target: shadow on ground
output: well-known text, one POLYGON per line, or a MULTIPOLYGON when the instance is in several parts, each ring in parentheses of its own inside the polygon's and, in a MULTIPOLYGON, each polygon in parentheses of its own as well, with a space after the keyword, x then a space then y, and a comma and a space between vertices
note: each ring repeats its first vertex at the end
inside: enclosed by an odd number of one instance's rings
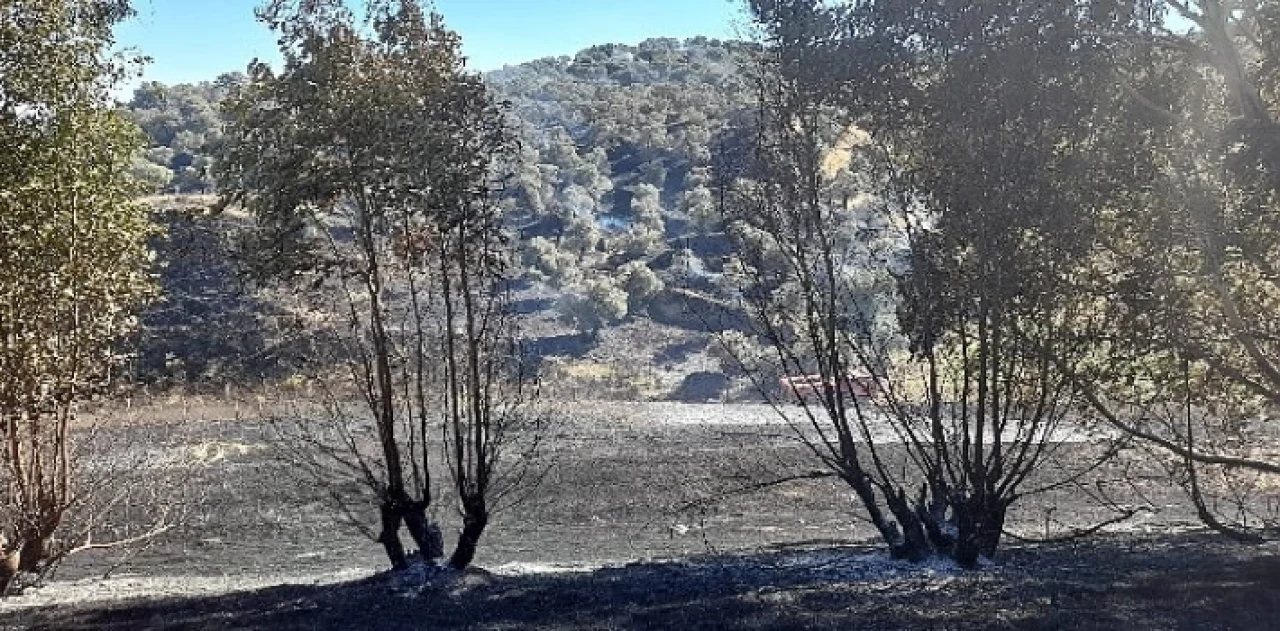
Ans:
POLYGON ((436 629, 440 628, 673 629, 1269 629, 1280 616, 1280 557, 1273 546, 1241 547, 1202 534, 1158 537, 1110 537, 1078 545, 1033 546, 1012 550, 996 565, 969 573, 945 567, 908 567, 862 549, 797 547, 752 554, 707 556, 672 562, 635 564, 590 572, 499 577, 477 572, 419 594, 397 593, 388 575, 330 586, 286 586, 209 597, 157 599, 42 608, 16 612, 0 626, 70 629, 436 629))

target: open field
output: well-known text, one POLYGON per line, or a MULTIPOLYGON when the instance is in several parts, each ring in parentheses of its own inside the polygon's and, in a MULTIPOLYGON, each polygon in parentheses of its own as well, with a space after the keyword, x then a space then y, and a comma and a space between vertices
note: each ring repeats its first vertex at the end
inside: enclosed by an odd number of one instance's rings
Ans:
MULTIPOLYGON (((831 479, 796 482, 723 498, 742 486, 813 468, 804 448, 764 405, 623 404, 570 405, 555 430, 551 469, 535 498, 500 515, 487 531, 476 564, 485 570, 446 580, 417 599, 404 597, 385 574, 381 548, 348 527, 315 486, 300 482, 276 459, 266 426, 209 406, 152 415, 147 421, 112 428, 119 443, 144 451, 156 468, 180 469, 190 503, 182 525, 131 556, 93 552, 71 558, 51 584, 0 604, 0 628, 437 628, 450 626, 588 628, 844 627, 851 628, 1266 628, 1280 613, 1280 559, 1274 546, 1241 547, 1214 536, 1185 532, 1195 521, 1175 490, 1160 478, 1126 470, 1131 482, 1114 499, 1156 508, 1116 527, 1111 534, 1070 544, 1034 545, 1013 542, 993 564, 973 573, 935 566, 916 568, 888 561, 868 545, 873 530, 857 516, 848 491, 831 479)), ((1029 536, 1087 525, 1108 515, 1076 492, 1061 491, 1030 499, 1011 515, 1010 530, 1029 536)), ((1089 455, 1093 445, 1064 442, 1058 458, 1067 461, 1089 455)))

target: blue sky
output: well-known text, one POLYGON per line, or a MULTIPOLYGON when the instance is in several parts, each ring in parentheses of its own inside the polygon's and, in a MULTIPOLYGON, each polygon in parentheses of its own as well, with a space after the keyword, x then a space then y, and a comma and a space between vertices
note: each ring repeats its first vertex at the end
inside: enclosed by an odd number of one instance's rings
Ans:
MULTIPOLYGON (((436 8, 444 14, 447 24, 462 35, 471 67, 483 71, 542 57, 570 54, 590 45, 604 43, 634 43, 653 36, 682 38, 700 35, 725 39, 739 35, 743 22, 740 0, 435 0, 436 8)), ((251 58, 276 59, 274 36, 253 18, 253 10, 261 0, 133 0, 138 16, 116 30, 118 46, 134 49, 154 59, 144 71, 143 79, 170 83, 210 80, 222 72, 243 70, 251 58)))

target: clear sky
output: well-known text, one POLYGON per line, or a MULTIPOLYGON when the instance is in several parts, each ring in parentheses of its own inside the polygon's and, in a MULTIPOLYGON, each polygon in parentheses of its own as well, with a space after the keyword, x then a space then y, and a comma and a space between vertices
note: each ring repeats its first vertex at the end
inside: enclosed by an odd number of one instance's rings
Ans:
MULTIPOLYGON (((446 24, 461 34, 471 68, 483 71, 538 58, 571 54, 590 45, 606 43, 634 43, 650 37, 686 38, 698 35, 726 39, 739 35, 743 22, 741 0, 435 0, 436 8, 445 16, 446 24)), ((144 71, 143 79, 174 83, 214 79, 220 73, 244 69, 252 58, 277 59, 274 35, 254 19, 253 10, 262 0, 133 0, 138 16, 117 28, 117 43, 151 57, 153 61, 144 71)))

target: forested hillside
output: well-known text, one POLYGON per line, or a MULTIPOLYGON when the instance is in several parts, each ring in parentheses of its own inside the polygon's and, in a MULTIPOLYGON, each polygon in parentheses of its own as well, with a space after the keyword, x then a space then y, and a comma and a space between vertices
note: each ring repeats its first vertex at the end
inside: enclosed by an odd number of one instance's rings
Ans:
POLYGON ((215 151, 221 135, 220 103, 229 93, 246 80, 242 73, 227 73, 213 80, 192 84, 165 85, 157 82, 146 82, 136 89, 126 108, 129 116, 145 133, 152 147, 134 162, 135 175, 157 190, 182 193, 208 192, 212 189, 211 154, 215 151))
MULTIPOLYGON (((751 127, 754 93, 748 69, 755 44, 697 38, 688 40, 651 39, 634 46, 611 44, 596 46, 570 56, 542 59, 488 73, 485 79, 509 108, 509 119, 521 139, 516 163, 507 167, 505 202, 510 227, 520 235, 525 312, 550 326, 535 327, 533 337, 580 333, 597 342, 603 330, 627 322, 653 319, 704 337, 706 313, 692 313, 688 303, 727 295, 719 276, 730 249, 721 217, 716 177, 733 177, 751 127)), ((219 170, 214 158, 221 140, 220 102, 246 81, 244 74, 229 73, 207 82, 169 86, 149 81, 136 90, 125 110, 149 138, 151 148, 135 160, 135 170, 159 191, 174 193, 212 192, 219 170)), ((172 344, 149 361, 158 372, 175 352, 172 344)), ((561 355, 563 349, 553 345, 544 351, 561 355)), ((577 355, 596 344, 578 345, 577 355)))
POLYGON ((687 40, 654 39, 635 46, 605 45, 584 50, 575 56, 541 60, 493 72, 489 78, 498 93, 508 100, 526 141, 511 194, 512 217, 528 238, 524 260, 534 278, 568 293, 560 309, 586 332, 646 310, 650 299, 675 280, 697 282, 709 266, 717 270, 725 250, 712 178, 735 151, 730 130, 749 116, 752 93, 744 68, 751 50, 748 44, 702 39, 687 40))

